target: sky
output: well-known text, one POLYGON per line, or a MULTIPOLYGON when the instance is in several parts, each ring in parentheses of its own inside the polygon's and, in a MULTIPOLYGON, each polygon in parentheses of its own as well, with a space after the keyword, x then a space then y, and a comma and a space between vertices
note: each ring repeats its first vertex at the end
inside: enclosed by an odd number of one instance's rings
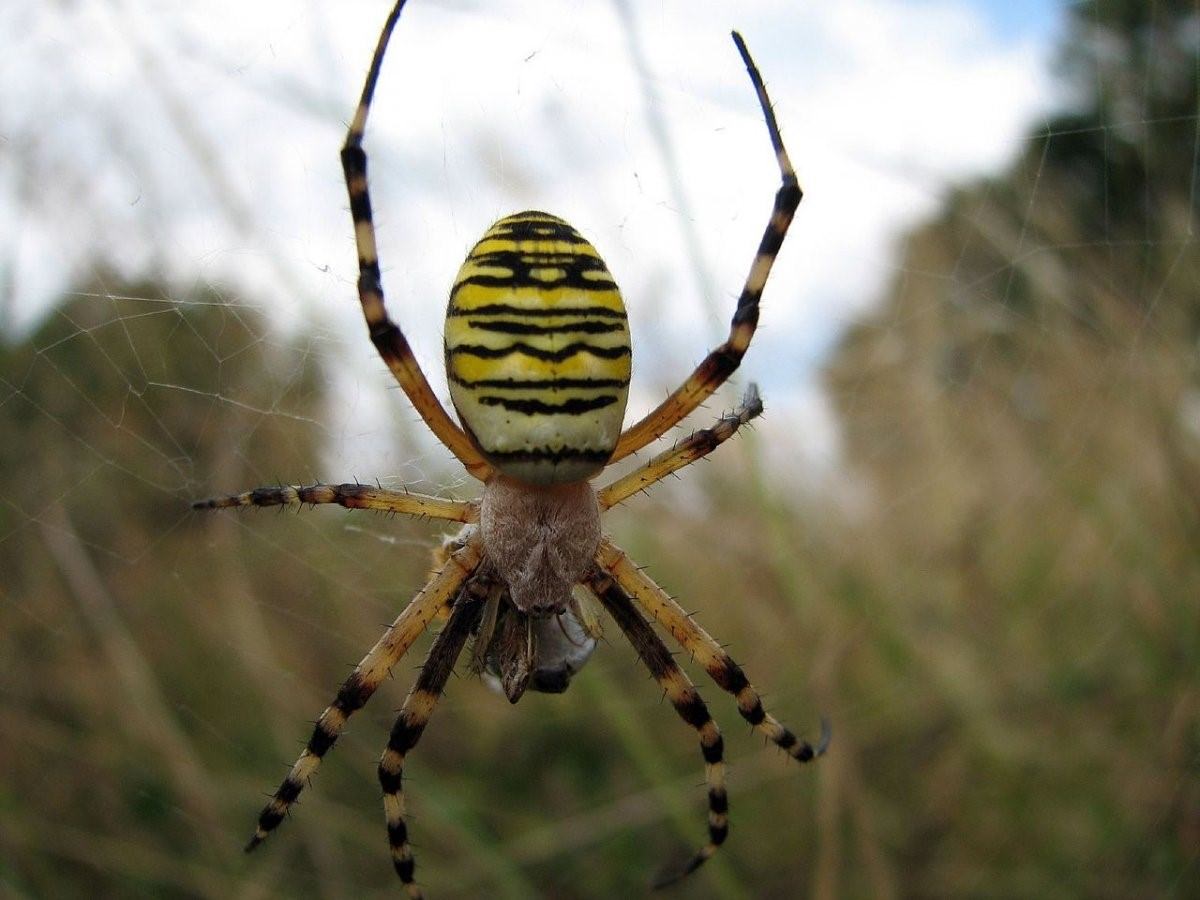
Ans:
POLYGON ((1020 40, 1032 37, 1041 40, 1053 37, 1061 22, 1061 10, 1064 3, 1047 0, 969 0, 969 5, 979 11, 987 20, 992 31, 998 38, 1020 40))
MULTIPOLYGON (((743 368, 815 462, 836 455, 836 431, 819 389, 819 368, 843 327, 877 301, 897 271, 896 247, 905 230, 934 213, 949 186, 1000 169, 1057 101, 1050 74, 1059 7, 1036 0, 844 0, 836 5, 769 0, 739 3, 613 0, 565 5, 532 0, 411 0, 386 61, 366 139, 388 299, 439 394, 446 395, 441 366, 441 324, 447 289, 467 250, 494 219, 521 208, 542 208, 568 219, 599 248, 624 291, 634 335, 635 380, 630 415, 639 415, 720 340, 770 210, 778 175, 753 91, 728 34, 739 27, 767 80, 782 130, 806 195, 764 298, 760 332, 743 368)), ((4 326, 18 332, 36 325, 56 296, 106 263, 129 275, 160 269, 184 292, 191 284, 220 285, 229 302, 262 308, 282 334, 304 336, 330 365, 336 385, 374 415, 387 414, 386 375, 365 338, 354 294, 354 256, 337 151, 388 4, 380 2, 147 3, 130 0, 79 0, 73 4, 13 5, 0 12, 0 29, 24 36, 0 61, 0 265, 6 287, 4 326)))

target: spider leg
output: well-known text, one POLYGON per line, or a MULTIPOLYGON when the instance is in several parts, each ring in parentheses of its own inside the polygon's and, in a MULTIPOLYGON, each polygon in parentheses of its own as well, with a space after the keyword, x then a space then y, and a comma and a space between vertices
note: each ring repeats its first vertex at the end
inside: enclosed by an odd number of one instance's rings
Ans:
POLYGON ((778 126, 761 76, 740 34, 733 32, 733 38, 753 83, 768 129, 780 171, 782 183, 775 196, 773 209, 737 304, 727 340, 708 354, 683 384, 646 416, 622 433, 610 461, 614 462, 640 449, 658 438, 692 412, 738 368, 754 334, 759 314, 759 302, 768 277, 802 196, 796 175, 783 144, 778 126))
POLYGON ((606 510, 639 492, 647 489, 670 474, 706 456, 735 434, 740 427, 762 413, 763 407, 756 385, 750 384, 739 406, 730 413, 721 417, 711 428, 696 431, 666 451, 657 455, 646 464, 599 490, 597 494, 601 509, 606 510))
POLYGON ((387 675, 442 607, 456 596, 463 583, 476 569, 483 557, 479 541, 472 541, 453 554, 398 616, 392 625, 343 683, 331 705, 325 709, 317 721, 310 739, 279 788, 261 812, 255 832, 245 847, 247 852, 256 848, 280 823, 345 727, 350 716, 366 703, 387 675))
POLYGON ((465 587, 455 603, 449 620, 435 640, 417 679, 405 700, 390 734, 389 740, 378 767, 378 777, 382 789, 388 836, 394 868, 412 898, 421 898, 421 891, 414 881, 415 861, 408 839, 403 788, 403 767, 406 754, 415 747, 431 717, 468 637, 480 620, 491 585, 485 581, 465 587))
POLYGON ((290 486, 262 487, 236 494, 195 501, 192 505, 192 509, 216 509, 253 506, 260 507, 309 504, 336 504, 349 509, 367 509, 467 523, 478 520, 478 507, 475 503, 447 500, 404 491, 400 492, 357 484, 344 484, 334 485, 317 484, 310 486, 290 486))
POLYGON ((659 586, 632 563, 628 556, 608 539, 603 538, 596 555, 596 561, 653 619, 664 627, 680 645, 698 661, 718 686, 735 697, 739 714, 757 730, 799 762, 804 763, 823 755, 832 739, 829 721, 822 717, 820 736, 816 745, 800 739, 764 709, 759 695, 741 669, 715 639, 700 626, 659 586))
POLYGON ((358 293, 371 339, 380 355, 431 431, 458 459, 471 475, 484 482, 491 475, 492 469, 460 426, 448 415, 430 386, 403 333, 388 315, 385 305, 367 177, 367 157, 362 145, 368 113, 388 42, 404 5, 404 0, 395 4, 382 30, 363 89, 359 105, 348 129, 341 157, 355 231, 355 238, 359 261, 358 293))
POLYGON ((708 791, 708 842, 679 869, 668 869, 655 880, 654 888, 665 887, 693 872, 716 853, 728 834, 728 803, 725 785, 725 768, 721 733, 692 682, 674 661, 666 646, 635 607, 628 594, 606 573, 597 569, 587 577, 587 584, 624 633, 651 674, 662 688, 682 720, 695 729, 699 736, 702 755, 706 763, 706 779, 708 791))

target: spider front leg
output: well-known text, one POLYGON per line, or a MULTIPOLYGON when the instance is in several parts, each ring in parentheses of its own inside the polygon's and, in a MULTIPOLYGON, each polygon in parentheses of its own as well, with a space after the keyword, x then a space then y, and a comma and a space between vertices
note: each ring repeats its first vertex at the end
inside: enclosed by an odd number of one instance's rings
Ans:
POLYGON ((616 622, 662 689, 683 721, 695 729, 699 735, 702 754, 707 765, 706 778, 708 793, 708 842, 677 871, 668 870, 654 881, 654 888, 664 887, 688 875, 713 856, 728 835, 728 802, 725 784, 725 768, 721 733, 692 682, 674 661, 669 651, 646 620, 635 608, 628 594, 618 586, 608 574, 598 569, 588 576, 587 585, 616 622))
POLYGON ((770 272, 802 196, 795 172, 783 144, 779 129, 761 76, 740 34, 733 32, 732 36, 753 83, 768 129, 780 171, 782 183, 776 194, 773 209, 737 304, 727 340, 707 356, 682 385, 645 417, 622 433, 610 461, 614 462, 642 448, 668 431, 694 410, 722 384, 738 368, 754 334, 758 320, 760 299, 770 272))
POLYGON ((455 603, 449 620, 437 637, 414 685, 406 698, 390 734, 389 740, 378 767, 378 777, 382 790, 389 843, 395 870, 412 898, 421 898, 421 891, 414 881, 415 862, 408 840, 403 789, 403 767, 406 754, 415 747, 433 713, 467 638, 479 623, 490 588, 490 583, 483 581, 464 587, 455 603))
POLYGON ((801 739, 764 710, 760 697, 743 671, 717 642, 686 613, 665 591, 633 564, 626 554, 605 537, 596 553, 596 561, 652 618, 666 629, 678 643, 698 661, 717 685, 735 697, 739 713, 748 723, 799 762, 808 762, 822 755, 832 739, 829 721, 822 716, 820 738, 815 746, 801 739))
POLYGON ((260 814, 256 831, 244 849, 252 851, 279 825, 344 729, 350 716, 366 703, 387 675, 442 607, 452 601, 465 581, 477 568, 482 558, 482 549, 478 540, 474 539, 452 554, 434 574, 419 594, 407 605, 384 635, 345 680, 332 703, 321 715, 306 746, 276 792, 260 814))
POLYGON ((366 509, 466 523, 478 521, 478 507, 475 503, 448 500, 422 495, 356 484, 262 487, 237 494, 212 498, 193 502, 192 509, 217 509, 254 506, 259 507, 311 504, 335 504, 350 509, 366 509))
POLYGON ((706 456, 735 434, 739 428, 764 412, 757 386, 752 383, 747 390, 740 405, 730 413, 721 417, 712 428, 699 430, 639 468, 599 490, 597 496, 601 509, 606 510, 639 492, 645 490, 668 475, 706 456))
POLYGON ((354 226, 359 265, 358 293, 371 339, 380 355, 434 435, 455 455, 471 475, 485 482, 493 471, 460 426, 451 419, 432 390, 417 361, 406 338, 386 310, 367 177, 367 157, 362 144, 371 102, 388 42, 404 5, 404 0, 398 0, 382 30, 355 115, 348 129, 341 157, 354 226))

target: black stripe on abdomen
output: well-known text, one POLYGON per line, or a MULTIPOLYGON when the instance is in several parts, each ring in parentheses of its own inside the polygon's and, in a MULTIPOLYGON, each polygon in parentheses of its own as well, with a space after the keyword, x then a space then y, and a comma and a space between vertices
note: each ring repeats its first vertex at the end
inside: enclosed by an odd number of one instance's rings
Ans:
POLYGON ((629 346, 599 347, 582 342, 575 342, 557 350, 546 350, 521 342, 502 348, 495 348, 478 345, 460 345, 448 349, 448 355, 468 355, 486 359, 499 359, 515 354, 522 354, 545 362, 561 362, 579 353, 587 353, 604 359, 616 359, 631 355, 629 346))
POLYGON ((557 325, 545 325, 505 320, 494 321, 470 319, 467 323, 470 327, 489 332, 518 335, 539 335, 573 333, 600 334, 625 332, 626 328, 623 322, 605 322, 583 321, 557 325))
POLYGON ((470 380, 459 377, 453 372, 447 372, 448 378, 455 383, 468 388, 484 388, 522 390, 553 391, 573 389, 604 388, 623 388, 629 386, 629 379, 599 378, 514 379, 510 378, 502 378, 470 380))
POLYGON ((479 397, 478 402, 484 405, 499 406, 507 410, 528 415, 556 415, 560 414, 577 415, 603 408, 616 403, 619 398, 613 395, 604 395, 592 398, 572 398, 557 404, 553 404, 530 398, 516 398, 487 395, 479 397))
POLYGON ((464 309, 451 305, 447 312, 447 317, 510 316, 525 318, 555 318, 567 316, 592 317, 625 320, 627 317, 625 311, 601 306, 580 307, 558 306, 547 306, 530 308, 509 304, 487 304, 476 307, 464 309))

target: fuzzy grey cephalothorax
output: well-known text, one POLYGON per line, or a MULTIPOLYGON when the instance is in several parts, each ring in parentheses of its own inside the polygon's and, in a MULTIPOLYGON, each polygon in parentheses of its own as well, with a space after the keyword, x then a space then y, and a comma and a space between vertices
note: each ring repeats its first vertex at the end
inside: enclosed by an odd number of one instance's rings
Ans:
POLYGON ((595 491, 587 481, 537 487, 496 476, 484 486, 480 514, 480 530, 485 554, 497 575, 507 584, 514 604, 523 612, 536 616, 564 612, 570 601, 572 585, 578 583, 593 561, 600 539, 600 511, 595 491))

